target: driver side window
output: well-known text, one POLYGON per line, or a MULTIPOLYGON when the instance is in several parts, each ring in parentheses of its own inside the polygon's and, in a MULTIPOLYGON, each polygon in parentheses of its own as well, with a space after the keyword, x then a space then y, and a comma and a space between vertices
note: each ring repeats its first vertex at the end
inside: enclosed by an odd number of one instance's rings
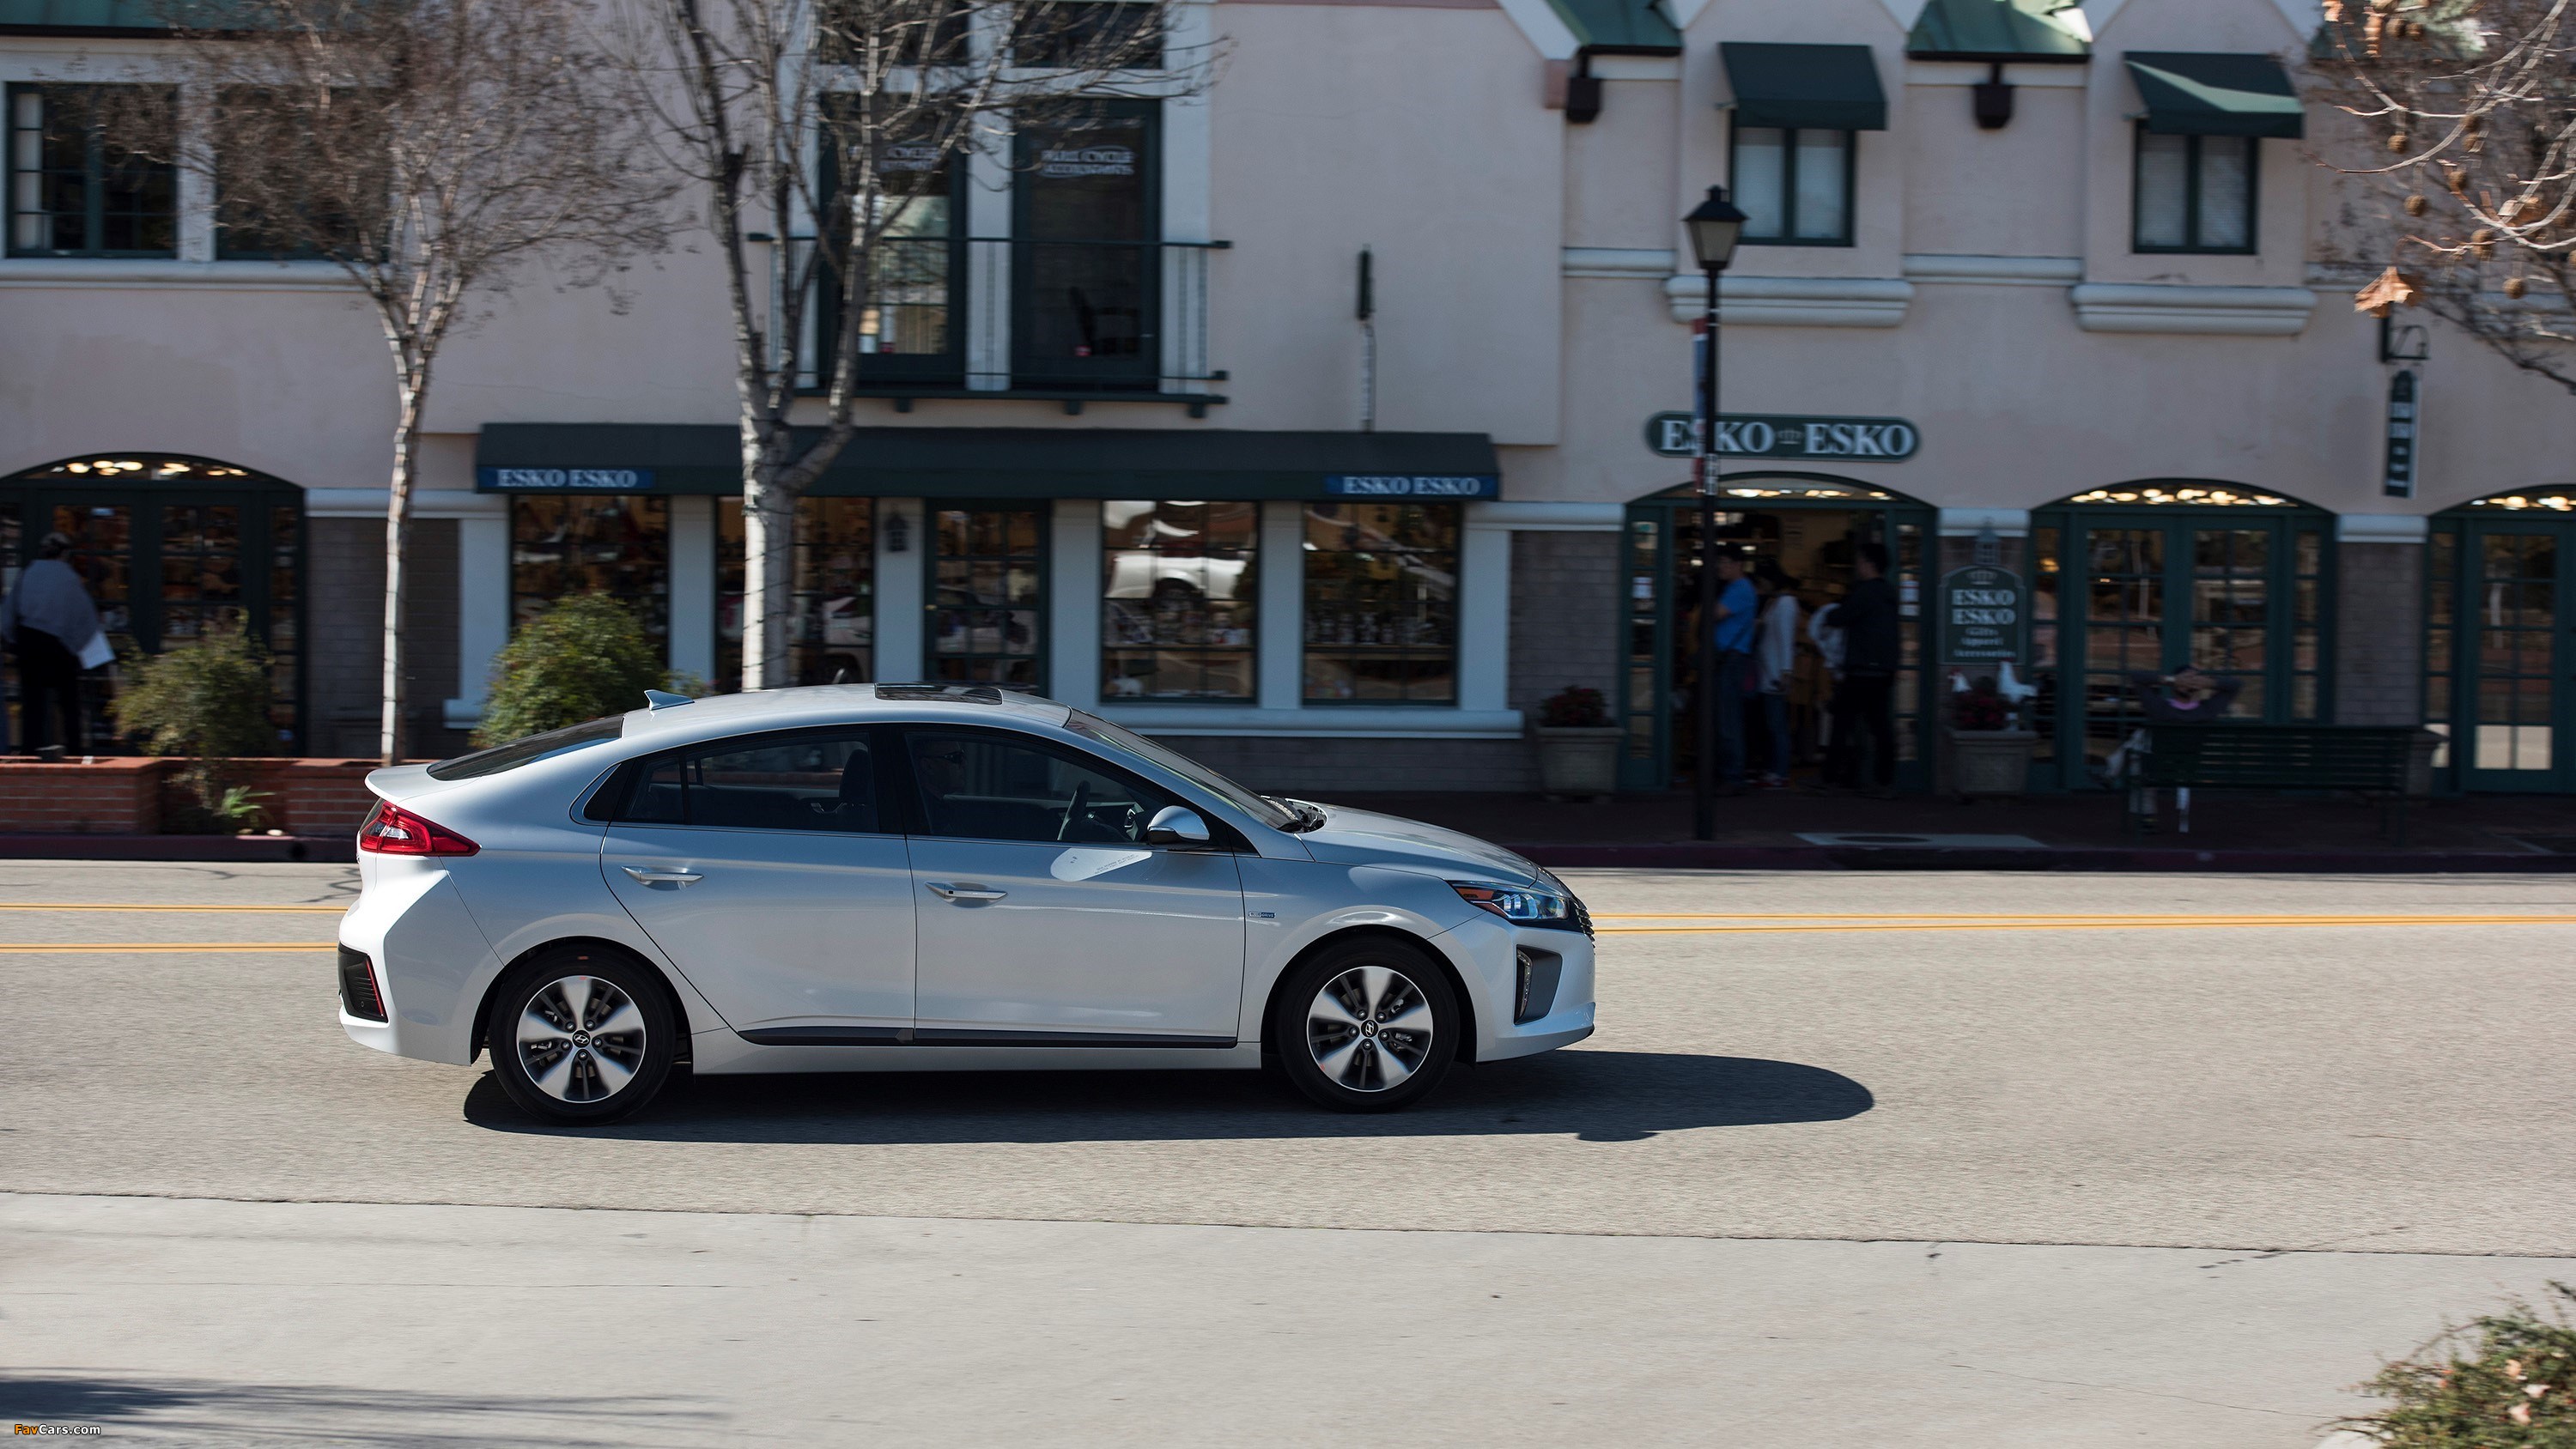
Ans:
POLYGON ((994 735, 971 732, 919 731, 906 733, 907 752, 919 785, 926 835, 955 838, 1028 842, 1139 843, 1154 813, 1179 801, 1174 797, 1054 750, 994 735))

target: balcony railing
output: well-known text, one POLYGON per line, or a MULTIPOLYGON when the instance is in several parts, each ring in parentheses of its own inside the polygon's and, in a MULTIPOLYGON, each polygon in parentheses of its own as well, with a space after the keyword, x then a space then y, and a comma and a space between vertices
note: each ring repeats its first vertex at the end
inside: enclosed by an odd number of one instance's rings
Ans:
POLYGON ((1195 416, 1226 399, 1211 388, 1228 374, 1208 366, 1208 256, 1229 243, 1116 242, 1015 238, 903 237, 878 243, 870 306, 861 321, 860 393, 895 398, 902 410, 919 397, 1058 399, 1073 413, 1089 401, 1163 401, 1186 404, 1195 416))

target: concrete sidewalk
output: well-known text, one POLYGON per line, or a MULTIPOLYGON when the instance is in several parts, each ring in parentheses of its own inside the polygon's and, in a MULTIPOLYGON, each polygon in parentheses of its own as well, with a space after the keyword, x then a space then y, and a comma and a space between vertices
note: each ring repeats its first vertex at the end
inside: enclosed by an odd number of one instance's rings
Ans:
POLYGON ((2576 797, 2468 795, 2408 805, 2404 844, 2382 826, 2381 806, 2353 798, 2196 791, 2190 831, 2179 832, 2169 810, 2159 831, 2129 836, 2117 798, 2100 792, 1962 804, 1947 798, 1912 796, 1884 800, 1787 788, 1719 800, 1715 840, 1692 840, 1692 801, 1686 793, 1625 794, 1597 803, 1550 801, 1528 795, 1448 793, 1334 795, 1332 802, 1432 822, 1505 844, 1549 866, 1742 869, 2006 869, 2039 870, 2454 872, 2576 872, 2576 797))

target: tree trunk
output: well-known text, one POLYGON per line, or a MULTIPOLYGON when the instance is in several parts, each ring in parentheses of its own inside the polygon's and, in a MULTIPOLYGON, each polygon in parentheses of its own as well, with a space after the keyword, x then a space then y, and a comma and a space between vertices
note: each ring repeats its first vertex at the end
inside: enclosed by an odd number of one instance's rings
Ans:
POLYGON ((745 471, 744 530, 746 551, 741 688, 747 692, 785 687, 792 684, 788 653, 789 615, 793 605, 792 552, 796 498, 781 478, 785 438, 782 430, 764 429, 756 418, 747 416, 742 430, 745 471))
POLYGON ((385 545, 385 580, 382 639, 382 704, 379 761, 388 767, 399 763, 403 753, 404 661, 402 630, 406 584, 405 563, 420 436, 420 403, 427 380, 407 375, 398 381, 401 397, 390 484, 385 545))

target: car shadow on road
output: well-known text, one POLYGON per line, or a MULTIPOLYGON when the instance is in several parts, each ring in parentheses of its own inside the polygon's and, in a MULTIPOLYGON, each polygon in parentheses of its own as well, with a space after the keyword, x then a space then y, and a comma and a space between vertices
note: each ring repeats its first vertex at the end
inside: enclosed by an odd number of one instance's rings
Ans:
POLYGON ((813 1074, 674 1078, 658 1101, 627 1122, 592 1128, 561 1128, 539 1123, 516 1109, 486 1074, 465 1098, 465 1118, 490 1130, 662 1141, 833 1144, 923 1144, 1522 1135, 1568 1137, 1587 1142, 1636 1141, 1674 1130, 1839 1121, 1870 1111, 1875 1099, 1862 1083, 1824 1068, 1773 1060, 1671 1053, 1582 1050, 1456 1070, 1424 1104, 1397 1113, 1345 1115, 1316 1109, 1268 1074, 1244 1071, 1154 1071, 813 1074))
POLYGON ((223 1381, 163 1375, 112 1375, 90 1369, 0 1369, 0 1404, 18 1424, 98 1425, 110 1436, 133 1432, 209 1445, 354 1444, 406 1449, 509 1445, 606 1446, 650 1442, 684 1428, 696 1435, 721 1430, 729 1415, 709 1400, 665 1394, 526 1396, 492 1393, 453 1395, 397 1389, 223 1381))

